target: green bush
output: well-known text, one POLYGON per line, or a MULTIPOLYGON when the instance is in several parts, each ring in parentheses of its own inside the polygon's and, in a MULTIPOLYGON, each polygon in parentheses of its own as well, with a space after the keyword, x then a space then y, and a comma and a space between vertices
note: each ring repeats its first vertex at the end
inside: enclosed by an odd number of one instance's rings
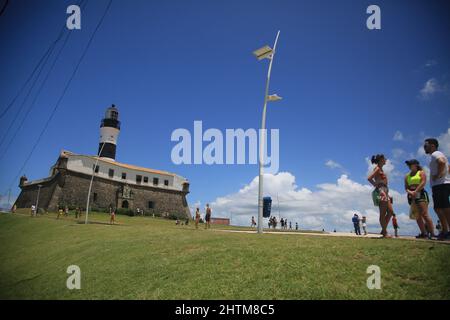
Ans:
POLYGON ((129 209, 122 208, 118 208, 117 210, 116 208, 116 214, 123 215, 134 216, 135 214, 133 210, 129 209))

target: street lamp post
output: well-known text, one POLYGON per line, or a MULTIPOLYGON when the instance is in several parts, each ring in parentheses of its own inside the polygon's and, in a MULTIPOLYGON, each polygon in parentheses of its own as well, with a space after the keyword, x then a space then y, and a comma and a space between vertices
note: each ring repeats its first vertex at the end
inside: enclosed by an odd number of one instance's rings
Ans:
POLYGON ((36 203, 36 206, 35 217, 39 211, 38 210, 39 206, 39 202, 40 192, 42 186, 40 183, 38 186, 38 191, 36 203))
POLYGON ((89 205, 90 201, 90 196, 92 188, 93 181, 95 173, 96 168, 98 164, 99 158, 106 143, 103 143, 101 148, 100 151, 99 151, 94 165, 89 187, 88 192, 87 200, 86 205, 86 211, 85 220, 85 224, 88 224, 89 205))
POLYGON ((274 44, 273 49, 268 46, 267 45, 253 52, 257 59, 261 60, 266 58, 270 60, 267 76, 266 83, 264 99, 264 103, 262 117, 261 131, 260 135, 259 154, 259 178, 258 201, 258 233, 263 233, 263 182, 264 150, 264 145, 266 133, 266 110, 268 101, 274 101, 282 99, 275 94, 269 96, 269 87, 271 71, 277 43, 280 32, 278 30, 275 40, 274 44))

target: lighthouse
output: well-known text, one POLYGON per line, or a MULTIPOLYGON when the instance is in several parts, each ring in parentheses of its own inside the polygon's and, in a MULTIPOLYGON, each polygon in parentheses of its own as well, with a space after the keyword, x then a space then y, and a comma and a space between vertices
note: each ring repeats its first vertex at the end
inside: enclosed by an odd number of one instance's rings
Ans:
POLYGON ((120 130, 120 122, 118 119, 118 110, 113 103, 112 106, 108 108, 105 113, 105 117, 101 120, 100 131, 100 138, 98 152, 99 157, 104 158, 115 161, 117 140, 120 130))

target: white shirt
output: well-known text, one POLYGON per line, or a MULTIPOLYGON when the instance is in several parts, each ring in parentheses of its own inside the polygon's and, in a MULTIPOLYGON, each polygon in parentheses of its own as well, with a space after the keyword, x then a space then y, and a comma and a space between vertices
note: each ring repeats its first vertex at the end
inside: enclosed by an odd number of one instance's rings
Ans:
POLYGON ((440 151, 436 151, 431 154, 430 169, 430 183, 431 187, 438 185, 445 184, 450 184, 450 178, 449 173, 448 160, 446 156, 441 152, 440 151), (438 169, 438 159, 441 159, 439 158, 444 158, 446 163, 445 168, 445 172, 444 176, 435 180, 432 179, 433 176, 439 174, 438 169))

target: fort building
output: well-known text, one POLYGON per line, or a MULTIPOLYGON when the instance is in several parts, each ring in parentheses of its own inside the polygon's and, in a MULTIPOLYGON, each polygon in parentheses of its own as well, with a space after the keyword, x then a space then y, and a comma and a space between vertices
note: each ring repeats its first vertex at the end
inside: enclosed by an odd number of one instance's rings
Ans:
POLYGON ((26 176, 21 176, 19 185, 21 192, 15 203, 18 208, 28 208, 38 203, 39 208, 49 211, 56 211, 59 207, 80 208, 84 209, 86 205, 89 186, 92 176, 94 176, 90 199, 90 208, 94 210, 107 211, 111 208, 127 209, 135 211, 139 209, 142 214, 149 215, 156 214, 164 216, 190 217, 189 208, 186 197, 189 192, 189 184, 188 180, 176 174, 161 170, 151 169, 122 163, 115 161, 118 135, 120 131, 119 111, 113 104, 106 112, 100 126, 100 140, 97 156, 77 154, 66 150, 61 151, 56 162, 51 168, 47 178, 32 181, 28 181, 26 176))

